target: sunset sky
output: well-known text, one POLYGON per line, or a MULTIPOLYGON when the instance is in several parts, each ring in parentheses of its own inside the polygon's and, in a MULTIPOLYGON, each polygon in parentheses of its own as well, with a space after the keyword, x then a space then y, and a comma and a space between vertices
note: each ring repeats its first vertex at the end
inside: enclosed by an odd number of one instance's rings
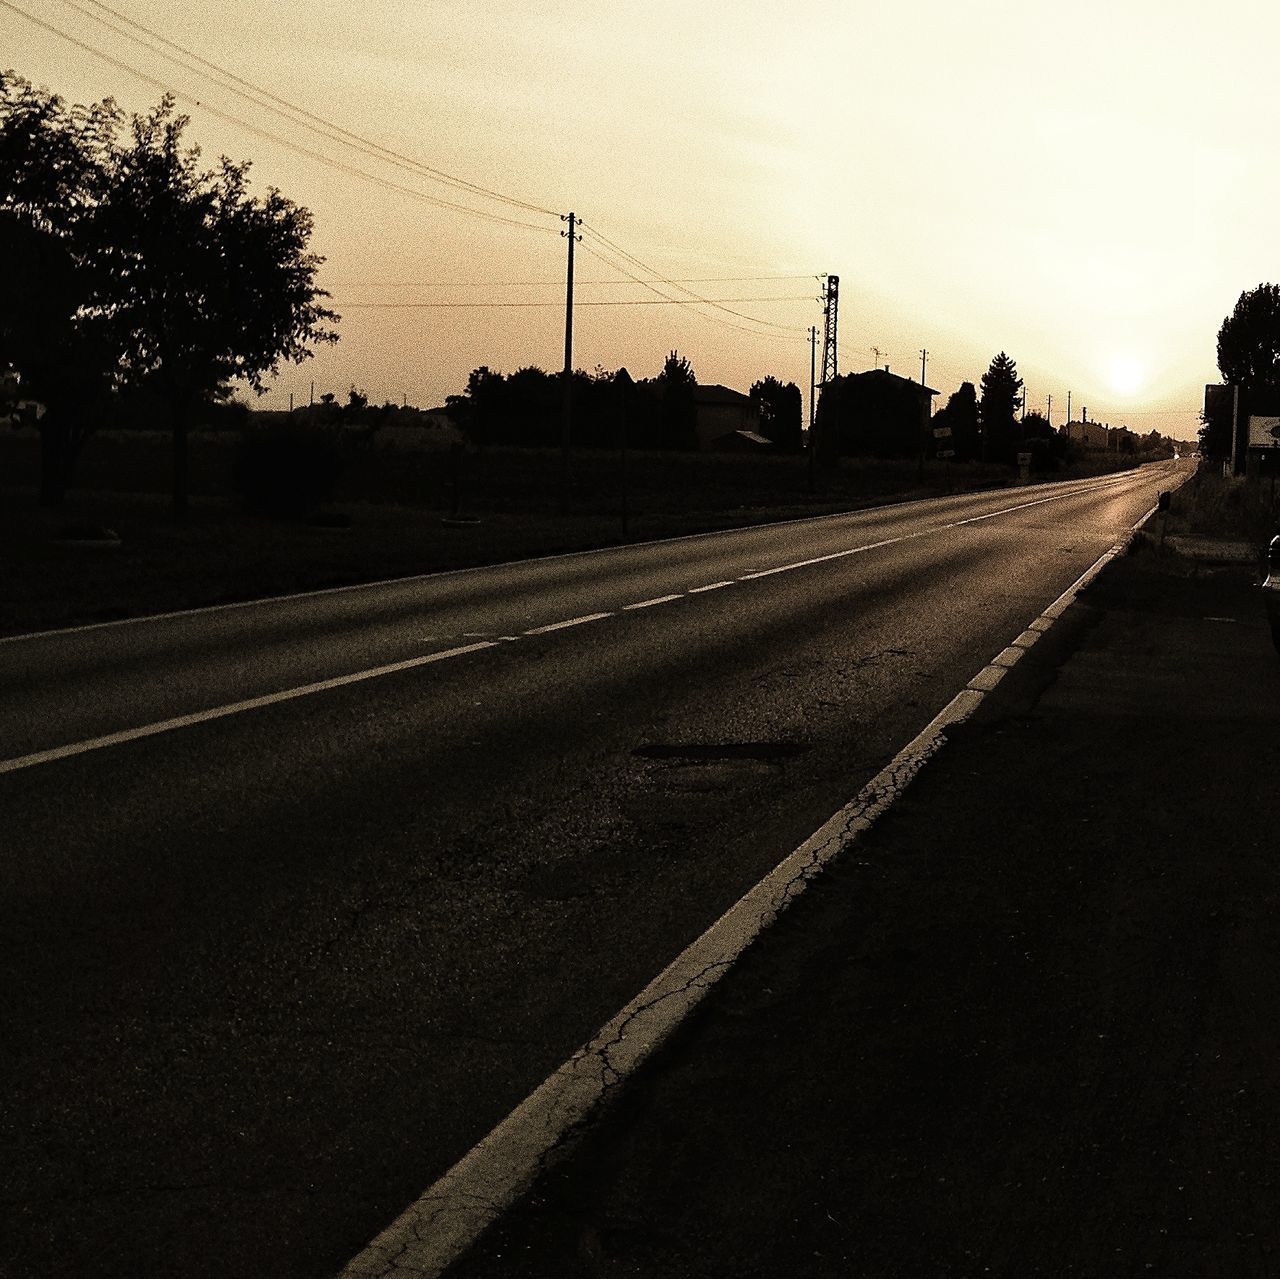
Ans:
POLYGON ((314 212, 322 281, 341 316, 341 342, 300 367, 286 366, 262 403, 273 408, 355 384, 374 398, 433 405, 463 388, 471 368, 560 367, 563 359, 565 247, 558 215, 573 210, 587 223, 579 249, 574 364, 653 375, 673 347, 689 358, 699 379, 742 389, 769 373, 809 389, 808 325, 821 323, 818 275, 840 275, 840 372, 881 364, 918 379, 921 347, 930 351, 926 381, 946 396, 1005 349, 1027 382, 1030 405, 1063 421, 1069 391, 1074 415, 1192 438, 1206 381, 1216 381, 1215 332, 1242 290, 1280 277, 1279 98, 1267 60, 1280 32, 1275 3, 1081 0, 1066 4, 714 0, 705 3, 457 0, 213 0, 176 7, 160 0, 0 0, 0 64, 76 102, 112 96, 127 110, 144 110, 173 88, 207 157, 251 158, 255 189, 274 185, 314 212), (218 85, 123 17, 364 141, 346 146, 218 85), (393 164, 376 146, 520 203, 495 199, 393 164), (687 290, 728 307, 667 305, 687 290), (443 199, 519 225, 440 206, 443 199))

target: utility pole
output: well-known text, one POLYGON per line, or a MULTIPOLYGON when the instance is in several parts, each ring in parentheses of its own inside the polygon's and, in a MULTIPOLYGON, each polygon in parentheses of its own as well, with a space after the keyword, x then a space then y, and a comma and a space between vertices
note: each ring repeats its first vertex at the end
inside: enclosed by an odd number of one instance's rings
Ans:
POLYGON ((921 369, 921 386, 926 386, 926 372, 928 352, 927 349, 922 349, 920 353, 922 358, 921 369))
POLYGON ((567 215, 561 215, 561 220, 568 223, 568 230, 560 232, 568 242, 565 333, 563 381, 562 435, 561 440, 562 467, 560 504, 561 514, 567 514, 570 506, 569 486, 570 482, 569 454, 572 428, 573 397, 572 390, 572 343, 574 264, 574 245, 581 236, 574 233, 577 223, 576 214, 572 211, 567 215))
POLYGON ((309 407, 314 406, 314 379, 312 379, 310 385, 310 392, 309 407))
POLYGON ((1050 426, 1052 425, 1052 396, 1050 393, 1047 398, 1047 410, 1046 419, 1050 426))
POLYGON ((1071 419, 1071 403, 1072 393, 1069 389, 1067 399, 1067 422, 1070 423, 1071 419))

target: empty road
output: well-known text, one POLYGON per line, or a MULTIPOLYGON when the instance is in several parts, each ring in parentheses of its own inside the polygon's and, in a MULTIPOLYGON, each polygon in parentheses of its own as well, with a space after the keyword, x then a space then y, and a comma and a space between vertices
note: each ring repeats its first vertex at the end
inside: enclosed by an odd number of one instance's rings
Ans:
POLYGON ((4 1004, 0 1275, 321 1276, 331 1274, 485 1133, 743 891, 813 831, 973 676, 1185 474, 1187 464, 1161 463, 1109 478, 923 501, 858 513, 0 642, 0 988, 4 1004))

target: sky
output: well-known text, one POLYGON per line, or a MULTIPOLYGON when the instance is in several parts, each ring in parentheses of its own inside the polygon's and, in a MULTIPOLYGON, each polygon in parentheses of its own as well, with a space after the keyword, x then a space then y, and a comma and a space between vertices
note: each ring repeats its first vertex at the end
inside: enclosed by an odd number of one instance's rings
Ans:
POLYGON ((672 349, 689 359, 699 380, 745 389, 769 374, 809 390, 812 324, 822 333, 821 276, 839 275, 838 366, 842 374, 880 365, 918 379, 947 396, 1004 350, 1018 363, 1031 409, 1072 416, 1193 438, 1206 382, 1216 381, 1216 331, 1242 291, 1280 277, 1275 230, 1280 171, 1274 160, 1280 100, 1264 58, 1280 36, 1280 10, 1273 2, 1160 0, 818 2, 618 0, 205 0, 0 0, 0 65, 76 103, 112 97, 127 111, 146 111, 170 88, 206 158, 251 159, 253 191, 275 187, 310 210, 341 339, 300 366, 284 365, 258 406, 279 407, 355 386, 374 399, 433 406, 462 391, 472 368, 563 367, 567 247, 561 215, 573 211, 585 224, 575 250, 574 367, 654 376, 672 349))

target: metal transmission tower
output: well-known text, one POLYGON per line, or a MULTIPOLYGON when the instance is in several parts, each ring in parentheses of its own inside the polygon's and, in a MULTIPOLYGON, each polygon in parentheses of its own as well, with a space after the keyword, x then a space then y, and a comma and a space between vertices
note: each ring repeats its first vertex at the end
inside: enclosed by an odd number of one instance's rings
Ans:
POLYGON ((835 275, 827 275, 822 298, 824 305, 824 329, 821 384, 825 385, 837 376, 837 330, 839 277, 835 275))

